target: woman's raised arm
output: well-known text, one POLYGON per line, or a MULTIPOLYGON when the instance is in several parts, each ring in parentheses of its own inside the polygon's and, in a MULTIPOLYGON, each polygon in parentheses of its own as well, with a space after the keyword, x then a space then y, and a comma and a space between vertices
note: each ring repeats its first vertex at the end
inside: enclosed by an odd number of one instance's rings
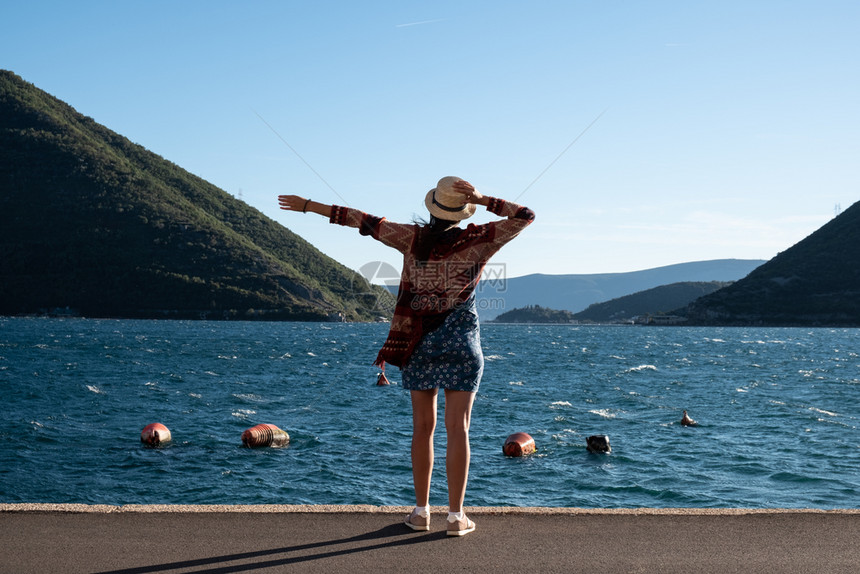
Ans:
POLYGON ((464 203, 472 203, 485 206, 488 205, 488 198, 476 190, 472 184, 464 180, 459 180, 453 183, 453 190, 462 194, 464 203))
POLYGON ((331 216, 331 205, 315 202, 309 199, 294 195, 280 195, 278 198, 280 209, 288 211, 296 211, 304 213, 312 212, 328 218, 331 216))

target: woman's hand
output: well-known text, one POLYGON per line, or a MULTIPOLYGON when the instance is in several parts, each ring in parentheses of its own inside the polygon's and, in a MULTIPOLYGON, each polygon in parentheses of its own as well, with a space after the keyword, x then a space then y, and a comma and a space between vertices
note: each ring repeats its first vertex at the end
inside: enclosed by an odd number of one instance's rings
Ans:
POLYGON ((483 195, 475 189, 473 185, 467 181, 463 180, 455 181, 452 186, 454 190, 464 195, 464 204, 472 203, 481 205, 485 205, 485 199, 483 195))
POLYGON ((302 212, 306 211, 306 205, 308 200, 299 196, 293 195, 280 195, 278 198, 280 209, 290 211, 297 211, 302 212))
POLYGON ((327 217, 331 217, 332 206, 294 195, 279 195, 278 199, 281 210, 294 211, 305 213, 315 213, 327 217))

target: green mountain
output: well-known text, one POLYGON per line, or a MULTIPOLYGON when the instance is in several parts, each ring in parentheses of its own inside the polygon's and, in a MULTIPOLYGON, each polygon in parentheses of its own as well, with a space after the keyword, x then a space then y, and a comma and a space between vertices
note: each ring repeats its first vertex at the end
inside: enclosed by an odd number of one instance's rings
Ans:
POLYGON ((394 296, 328 257, 283 226, 216 187, 104 127, 12 73, 0 70, 0 285, 0 314, 31 314, 62 307, 82 316, 121 317, 188 317, 322 320, 341 313, 345 320, 368 320, 393 311, 394 296))
POLYGON ((746 277, 725 288, 697 300, 678 313, 685 314, 691 324, 757 325, 860 326, 860 202, 853 205, 808 237, 753 271, 746 277))
POLYGON ((670 313, 674 310, 685 306, 703 296, 714 292, 731 284, 730 282, 711 281, 709 282, 680 282, 653 288, 608 301, 591 305, 583 311, 575 314, 574 318, 579 321, 588 321, 600 323, 624 321, 628 321, 637 316, 670 313))
POLYGON ((681 282, 735 281, 747 275, 754 269, 763 264, 765 260, 748 260, 725 259, 683 263, 624 273, 578 274, 551 275, 547 274, 535 274, 505 279, 505 265, 491 262, 486 271, 487 280, 481 282, 478 291, 479 314, 482 320, 490 320, 506 310, 538 305, 545 308, 565 310, 575 313, 585 310, 589 305, 607 301, 653 288, 681 282))
POLYGON ((494 319, 489 322, 498 323, 571 323, 575 322, 573 313, 565 310, 558 310, 546 308, 539 305, 529 305, 525 307, 513 309, 499 315, 494 319))

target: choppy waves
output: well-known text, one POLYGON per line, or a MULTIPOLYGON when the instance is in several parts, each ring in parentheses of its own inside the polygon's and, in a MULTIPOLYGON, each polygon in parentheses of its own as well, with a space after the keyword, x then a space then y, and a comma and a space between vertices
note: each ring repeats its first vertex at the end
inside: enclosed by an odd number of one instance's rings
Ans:
MULTIPOLYGON (((395 368, 388 371, 392 387, 376 387, 377 369, 370 365, 386 334, 386 325, 0 319, 0 383, 5 405, 0 427, 0 502, 168 503, 225 503, 408 504, 412 501, 409 459, 410 405, 395 368), (241 448, 241 431, 262 421, 277 424, 292 436, 288 448, 253 450, 241 448), (175 440, 163 449, 144 449, 138 441, 141 428, 156 420, 169 426, 175 440)), ((473 414, 469 505, 616 507, 858 507, 860 455, 860 358, 855 350, 858 330, 638 328, 486 325, 481 329, 487 363, 473 414), (537 453, 519 460, 501 454, 505 436, 522 430, 536 438, 537 453), (589 455, 584 446, 591 434, 608 434, 613 449, 609 455, 589 455), (700 423, 694 428, 679 424, 683 409, 700 423)), ((443 402, 440 398, 436 467, 431 503, 445 502, 443 402)))

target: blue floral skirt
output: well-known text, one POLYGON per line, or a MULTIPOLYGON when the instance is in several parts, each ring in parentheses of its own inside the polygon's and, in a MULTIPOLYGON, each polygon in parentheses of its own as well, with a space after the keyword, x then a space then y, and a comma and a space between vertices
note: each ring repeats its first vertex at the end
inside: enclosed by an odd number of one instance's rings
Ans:
POLYGON ((427 390, 438 389, 477 392, 482 377, 484 362, 480 341, 480 331, 474 293, 470 298, 450 313, 441 326, 424 335, 407 363, 401 370, 403 388, 410 390, 427 390))

